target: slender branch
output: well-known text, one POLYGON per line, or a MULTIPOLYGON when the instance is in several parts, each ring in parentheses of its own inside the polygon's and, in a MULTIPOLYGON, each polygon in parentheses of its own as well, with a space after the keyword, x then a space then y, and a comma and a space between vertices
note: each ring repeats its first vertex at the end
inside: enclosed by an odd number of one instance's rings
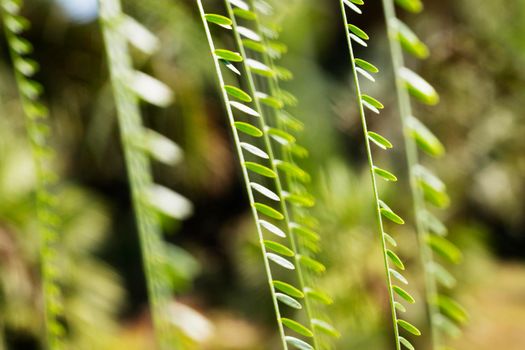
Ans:
MULTIPOLYGON (((271 293, 274 309, 276 315, 282 346, 284 350, 288 349, 285 336, 284 327, 280 320, 281 320, 280 310, 272 281, 273 281, 271 269, 267 257, 264 242, 264 238, 262 230, 259 224, 259 215, 254 205, 255 201, 253 192, 250 186, 250 180, 248 172, 244 165, 245 161, 241 147, 240 139, 237 130, 234 125, 235 121, 226 90, 224 88, 225 84, 222 72, 220 67, 218 58, 214 55, 215 49, 213 40, 205 15, 201 0, 197 0, 198 7, 210 49, 213 59, 217 77, 221 88, 221 95, 226 108, 231 130, 234 140, 236 150, 241 166, 246 192, 248 195, 253 217, 255 221, 260 245, 269 286, 271 293)), ((248 79, 251 83, 253 88, 253 81, 249 76, 248 79)), ((228 7, 230 14, 232 14, 231 7, 228 7)), ((264 135, 267 135, 263 128, 264 135)), ((228 1, 225 5, 229 6, 228 1)), ((256 102, 257 100, 254 96, 256 102)))
POLYGON ((359 82, 358 73, 355 66, 355 59, 352 42, 348 28, 348 23, 345 5, 343 0, 340 0, 340 4, 345 30, 353 71, 353 75, 357 98, 357 103, 359 107, 359 112, 365 141, 366 151, 371 178, 373 194, 375 203, 377 226, 381 241, 384 266, 386 274, 388 294, 395 338, 396 350, 400 350, 399 331, 394 301, 394 296, 392 288, 392 281, 388 263, 388 259, 382 219, 379 195, 374 170, 374 166, 370 143, 368 136, 368 131, 364 108, 362 102, 362 96, 359 82))
POLYGON ((426 209, 424 195, 420 186, 418 186, 415 168, 418 163, 418 152, 416 142, 409 134, 408 118, 412 115, 412 111, 409 93, 405 87, 402 79, 399 74, 400 69, 404 66, 404 60, 401 46, 399 42, 396 38, 397 33, 393 28, 392 21, 396 19, 396 15, 393 0, 382 0, 384 9, 386 23, 392 63, 395 79, 396 89, 403 131, 410 185, 413 199, 413 205, 419 248, 420 259, 423 265, 423 269, 425 284, 425 290, 426 302, 429 318, 433 348, 438 350, 440 342, 440 338, 436 323, 436 317, 440 312, 435 303, 437 295, 437 286, 435 278, 432 273, 428 272, 428 268, 433 260, 433 254, 431 249, 427 244, 428 228, 421 215, 426 209))

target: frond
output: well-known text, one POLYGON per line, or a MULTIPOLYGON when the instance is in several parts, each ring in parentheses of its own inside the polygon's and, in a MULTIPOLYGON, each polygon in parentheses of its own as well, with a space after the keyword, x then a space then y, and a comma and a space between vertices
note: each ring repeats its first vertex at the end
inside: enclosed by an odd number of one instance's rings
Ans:
POLYGON ((38 63, 29 57, 33 49, 32 44, 21 36, 30 26, 29 20, 21 15, 21 10, 24 3, 20 0, 4 0, 0 2, 3 23, 10 54, 14 67, 15 78, 26 120, 25 124, 36 172, 37 182, 36 207, 39 226, 41 275, 45 317, 45 329, 48 348, 53 349, 62 349, 64 345, 64 338, 66 331, 63 323, 64 315, 63 295, 61 285, 62 268, 61 253, 62 226, 61 217, 58 212, 59 197, 57 193, 57 187, 59 179, 53 165, 56 153, 50 144, 51 127, 49 123, 49 111, 41 99, 43 88, 39 83, 32 79, 39 69, 38 63))
POLYGON ((260 11, 271 11, 271 7, 264 2, 264 7, 257 2, 237 0, 225 0, 226 15, 205 13, 201 0, 197 0, 198 5, 214 62, 231 128, 257 230, 276 315, 283 348, 287 349, 289 345, 303 349, 319 349, 318 332, 334 335, 338 332, 326 321, 315 318, 311 310, 311 299, 325 294, 314 289, 311 284, 310 273, 324 272, 325 267, 312 256, 311 252, 304 249, 307 244, 299 244, 299 239, 309 242, 315 252, 320 237, 308 223, 314 221, 305 213, 295 216, 295 207, 300 208, 313 206, 313 197, 303 189, 311 177, 292 161, 292 152, 305 155, 304 148, 296 144, 296 139, 286 128, 302 128, 301 123, 283 110, 287 101, 294 100, 294 96, 278 87, 278 76, 289 77, 289 71, 275 66, 272 60, 282 54, 284 45, 276 41, 268 42, 268 30, 259 22, 260 11), (210 30, 210 24, 232 32, 239 52, 226 49, 216 49, 210 30), (282 308, 303 309, 303 298, 308 327, 290 318, 281 317, 282 308), (274 280, 271 274, 275 265, 286 270, 295 270, 297 274, 285 281, 274 280), (247 87, 244 91, 236 83, 226 84, 226 76, 221 69, 221 65, 243 79, 247 87), (293 280, 298 280, 298 285, 293 280))
MULTIPOLYGON (((451 336, 458 332, 458 326, 465 323, 467 319, 466 312, 458 303, 442 293, 440 287, 452 288, 454 280, 446 269, 434 259, 439 256, 444 262, 457 263, 461 260, 461 251, 445 237, 447 233, 445 225, 429 212, 427 207, 432 206, 445 209, 450 202, 444 183, 428 169, 419 163, 419 149, 431 156, 436 157, 442 156, 445 150, 441 142, 420 120, 413 116, 410 95, 423 104, 436 105, 440 99, 434 88, 420 76, 404 65, 403 50, 418 59, 425 59, 429 54, 428 48, 407 25, 397 18, 393 0, 383 0, 392 60, 396 81, 397 92, 405 142, 416 224, 420 249, 420 258, 424 267, 426 298, 434 349, 442 349, 445 345, 443 337, 446 333, 451 336)), ((418 13, 424 8, 421 0, 396 0, 397 5, 410 12, 418 13)))
POLYGON ((169 301, 172 297, 168 278, 165 274, 167 261, 174 259, 173 248, 163 241, 158 211, 181 221, 192 214, 192 205, 187 199, 167 188, 153 182, 151 171, 150 156, 158 161, 173 165, 180 160, 182 153, 179 147, 169 139, 154 131, 145 128, 142 124, 139 101, 143 100, 159 107, 164 107, 170 104, 173 98, 173 93, 165 84, 150 76, 134 69, 128 49, 128 43, 151 56, 159 47, 159 42, 155 35, 135 20, 121 12, 120 0, 100 0, 100 24, 102 29, 118 117, 121 140, 125 158, 139 234, 142 256, 156 337, 160 347, 164 349, 176 349, 181 346, 177 335, 170 327, 169 301))
POLYGON ((364 0, 339 0, 349 49, 359 111, 363 131, 375 202, 376 215, 381 242, 386 275, 386 280, 390 304, 395 339, 396 349, 400 350, 401 344, 410 349, 414 348, 407 338, 401 335, 401 331, 417 336, 421 335, 419 329, 407 321, 401 318, 401 314, 405 312, 406 308, 402 302, 412 304, 415 300, 410 293, 398 285, 400 283, 406 285, 409 281, 399 272, 405 270, 405 266, 401 259, 393 250, 397 245, 395 239, 385 231, 385 220, 398 225, 404 224, 404 220, 380 198, 376 182, 378 177, 391 182, 397 181, 397 177, 392 173, 375 165, 372 153, 372 144, 384 150, 391 149, 393 144, 386 138, 373 131, 369 131, 367 126, 366 111, 379 114, 383 106, 379 101, 361 91, 360 76, 374 82, 375 78, 371 75, 378 72, 377 66, 360 58, 355 57, 353 47, 355 43, 366 47, 369 36, 360 28, 350 23, 347 9, 351 15, 361 14, 363 10, 359 6, 364 4, 364 0))

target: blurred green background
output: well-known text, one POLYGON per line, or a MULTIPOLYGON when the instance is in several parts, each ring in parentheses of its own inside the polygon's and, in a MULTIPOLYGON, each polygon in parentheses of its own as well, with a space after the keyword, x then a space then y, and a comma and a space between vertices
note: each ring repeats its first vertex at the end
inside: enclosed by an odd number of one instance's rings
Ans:
MULTIPOLYGON (((452 271, 459 281, 456 295, 469 311, 471 320, 459 338, 451 342, 460 350, 525 349, 525 119, 522 111, 525 100, 525 0, 494 1, 454 0, 427 0, 422 15, 401 15, 428 45, 432 54, 423 63, 409 60, 408 64, 436 87, 442 99, 437 107, 416 106, 416 113, 443 140, 448 154, 438 161, 426 160, 448 185, 453 204, 442 216, 449 226, 452 240, 464 251, 463 263, 452 271)), ((124 0, 124 10, 156 33, 164 44, 152 59, 132 50, 137 67, 166 82, 175 92, 176 102, 166 110, 143 106, 145 124, 178 142, 185 152, 184 162, 175 168, 155 165, 155 180, 187 196, 195 205, 194 215, 184 223, 165 222, 166 237, 195 257, 184 256, 174 284, 178 294, 173 316, 190 320, 180 326, 196 348, 221 350, 278 349, 278 342, 272 308, 255 233, 234 154, 204 34, 194 0, 124 0)), ((96 0, 26 0, 25 13, 33 24, 26 36, 33 44, 42 71, 35 78, 44 85, 55 132, 53 140, 65 186, 61 208, 65 216, 64 251, 70 262, 65 268, 67 311, 73 349, 151 349, 153 345, 143 272, 100 31, 96 17, 96 0)), ((324 235, 322 259, 329 269, 322 282, 336 300, 328 312, 342 334, 335 349, 392 349, 391 332, 379 242, 376 238, 368 172, 349 68, 347 49, 337 1, 295 0, 281 3, 278 12, 288 50, 282 63, 296 75, 286 86, 300 101, 292 112, 307 125, 300 142, 311 150, 310 158, 301 164, 313 174, 313 188, 319 199, 315 209, 324 235)), ((0 322, 8 349, 40 349, 41 311, 35 214, 32 208, 34 177, 19 104, 5 41, 1 42, 0 72, 0 322)), ((368 1, 366 12, 354 22, 372 36, 370 47, 358 53, 382 69, 375 85, 366 87, 387 106, 381 116, 369 118, 372 128, 389 137, 397 147, 393 156, 375 155, 380 163, 406 178, 398 115, 380 1, 368 1)), ((400 253, 408 264, 412 291, 418 301, 410 312, 415 324, 424 325, 424 308, 415 235, 410 224, 399 229, 400 253)), ((411 202, 406 181, 381 189, 389 202, 395 202, 401 215, 410 219, 411 202)), ((221 1, 205 0, 207 8, 221 9, 221 1)), ((416 345, 423 350, 429 340, 423 335, 416 345)))

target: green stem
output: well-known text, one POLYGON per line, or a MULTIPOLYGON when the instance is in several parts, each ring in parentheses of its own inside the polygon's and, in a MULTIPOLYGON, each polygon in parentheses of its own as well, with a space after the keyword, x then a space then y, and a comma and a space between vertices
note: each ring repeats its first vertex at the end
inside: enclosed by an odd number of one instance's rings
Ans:
POLYGON ((13 49, 18 35, 7 28, 6 23, 14 16, 18 16, 22 3, 17 4, 15 9, 2 1, 2 16, 4 24, 4 30, 9 49, 9 53, 12 61, 15 65, 14 73, 17 86, 25 116, 25 125, 34 162, 37 181, 36 187, 36 209, 39 227, 40 249, 39 247, 42 279, 42 289, 44 309, 44 323, 46 343, 49 349, 58 350, 64 348, 64 340, 65 330, 60 320, 63 310, 63 297, 59 279, 60 273, 60 236, 59 232, 60 222, 60 217, 57 213, 58 198, 52 189, 56 184, 58 178, 53 168, 52 162, 54 153, 53 149, 49 146, 49 137, 43 130, 50 127, 48 113, 43 111, 38 120, 33 115, 40 93, 29 96, 22 87, 30 80, 16 67, 16 63, 23 60, 22 55, 13 49), (8 12, 8 8, 13 9, 8 12))
POLYGON ((149 160, 143 149, 138 146, 136 140, 142 139, 143 129, 138 98, 127 86, 125 82, 133 71, 132 63, 128 50, 127 42, 115 27, 122 15, 120 0, 99 0, 101 23, 116 106, 121 138, 132 196, 132 200, 137 222, 142 257, 156 338, 160 348, 165 349, 179 348, 176 337, 170 334, 168 307, 170 295, 169 286, 161 274, 161 268, 158 263, 157 255, 162 251, 162 231, 156 214, 146 200, 145 196, 152 184, 151 168, 149 160))
POLYGON ((409 133, 408 120, 412 113, 409 93, 405 87, 403 81, 397 72, 404 66, 404 60, 401 46, 398 40, 396 40, 396 33, 391 24, 396 17, 394 4, 392 0, 382 0, 383 4, 387 29, 398 100, 400 115, 402 123, 407 162, 411 190, 413 198, 413 204, 419 247, 420 257, 423 267, 425 286, 425 294, 431 332, 431 340, 434 349, 438 349, 440 343, 439 334, 436 323, 436 316, 440 313, 438 308, 435 303, 437 295, 437 286, 434 276, 427 270, 433 260, 433 256, 432 251, 426 242, 428 230, 421 214, 426 210, 424 195, 421 188, 418 184, 414 169, 418 162, 418 150, 415 141, 409 133))
MULTIPOLYGON (((236 150, 241 166, 246 192, 248 195, 253 217, 255 221, 260 245, 263 256, 264 264, 276 316, 283 349, 287 350, 288 346, 286 342, 284 328, 281 322, 281 318, 280 311, 273 284, 273 280, 270 266, 267 257, 264 242, 264 238, 262 230, 259 224, 259 215, 254 205, 255 203, 253 192, 250 186, 250 181, 248 171, 244 165, 245 159, 240 144, 240 139, 237 130, 234 125, 235 121, 232 110, 229 103, 229 98, 224 88, 225 84, 224 80, 218 59, 214 54, 215 48, 213 40, 205 15, 201 0, 197 0, 197 2, 207 39, 213 59, 217 77, 220 85, 222 98, 226 108, 231 130, 234 140, 236 150)), ((254 100, 257 100, 254 95, 254 100)), ((231 6, 229 8, 231 13, 231 6)), ((267 133, 263 130, 265 135, 267 133)), ((230 4, 226 2, 228 6, 230 4)))
POLYGON ((374 170, 374 166, 370 143, 368 136, 368 132, 366 119, 361 97, 361 92, 357 70, 355 68, 355 57, 353 52, 353 48, 350 35, 348 29, 348 23, 344 1, 340 0, 340 4, 349 51, 352 64, 354 82, 357 96, 357 103, 359 107, 359 111, 365 142, 367 156, 369 167, 376 210, 376 218, 381 241, 384 265, 386 276, 390 307, 396 346, 396 350, 400 350, 401 348, 399 337, 399 330, 397 322, 397 318, 394 301, 394 296, 392 288, 392 284, 391 275, 389 269, 386 245, 383 226, 378 190, 374 170))

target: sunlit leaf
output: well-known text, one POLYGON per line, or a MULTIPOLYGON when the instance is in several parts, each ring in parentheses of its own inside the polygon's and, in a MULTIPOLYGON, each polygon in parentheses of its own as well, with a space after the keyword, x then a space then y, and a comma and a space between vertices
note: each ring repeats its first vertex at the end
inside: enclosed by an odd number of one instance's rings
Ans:
POLYGON ((421 334, 420 330, 416 327, 410 323, 404 320, 400 319, 397 320, 398 325, 405 329, 407 331, 413 334, 413 335, 420 336, 421 334))
POLYGON ((294 252, 287 247, 277 242, 268 240, 264 240, 264 244, 267 249, 275 252, 281 255, 292 257, 294 256, 294 252))
POLYGON ((369 139, 375 143, 375 144, 384 149, 389 149, 393 147, 392 143, 387 139, 379 134, 371 131, 367 131, 369 132, 367 134, 369 139))
POLYGON ((266 257, 271 261, 284 268, 290 270, 294 270, 295 268, 294 264, 288 260, 284 258, 279 255, 272 253, 266 253, 266 257))
POLYGON ((407 291, 400 287, 395 285, 393 285, 392 288, 394 292, 406 301, 412 304, 415 303, 415 300, 407 291))
POLYGON ((341 335, 332 325, 325 321, 318 319, 312 319, 312 324, 313 328, 326 334, 336 338, 339 338, 341 335))
POLYGON ((280 302, 289 306, 295 309, 302 309, 302 306, 298 301, 291 297, 285 294, 281 293, 275 293, 276 297, 280 302))
POLYGON ((248 103, 252 101, 252 99, 249 94, 248 94, 242 90, 234 86, 229 85, 225 85, 224 88, 229 95, 236 98, 241 101, 245 102, 249 102, 248 103))
POLYGON ((250 185, 253 189, 270 199, 274 200, 275 201, 280 201, 280 199, 278 195, 274 192, 269 189, 268 188, 256 183, 252 182, 251 181, 250 185))
POLYGON ((245 162, 244 164, 246 167, 248 169, 263 176, 271 178, 275 178, 277 176, 275 172, 269 168, 260 164, 252 162, 245 162))
POLYGON ((462 259, 462 251, 451 242, 442 236, 430 234, 426 236, 426 240, 429 246, 438 254, 450 262, 454 264, 458 264, 462 259))
POLYGON ((281 318, 281 323, 290 329, 304 336, 308 337, 312 337, 313 335, 312 331, 310 330, 306 327, 298 322, 288 318, 281 318))
POLYGON ((393 181, 393 182, 397 181, 397 177, 395 175, 388 171, 384 169, 374 166, 373 169, 375 174, 376 174, 384 179, 384 180, 389 181, 393 181))
POLYGON ((217 57, 226 61, 233 62, 242 62, 243 60, 242 56, 239 53, 224 49, 217 49, 213 52, 217 57))
POLYGON ((216 24, 225 28, 230 29, 232 28, 232 20, 227 17, 217 14, 206 14, 205 17, 208 22, 216 24))
POLYGON ((288 344, 290 344, 296 348, 300 350, 314 350, 314 348, 309 344, 304 341, 294 337, 290 336, 285 336, 285 339, 288 344))
POLYGON ((276 220, 283 220, 284 218, 283 214, 278 211, 275 209, 267 205, 260 203, 254 203, 254 207, 256 208, 258 212, 276 220))
POLYGON ((399 257, 392 251, 388 249, 386 251, 387 255, 395 266, 397 266, 399 269, 404 270, 405 268, 403 263, 399 257))
POLYGON ((255 137, 259 137, 263 136, 263 132, 258 128, 248 123, 244 122, 234 122, 234 125, 236 129, 248 135, 255 137))
POLYGON ((285 282, 284 282, 276 280, 272 281, 273 286, 278 290, 292 297, 297 298, 304 298, 304 293, 300 291, 300 290, 289 284, 285 282))
POLYGON ((422 102, 428 105, 436 105, 439 101, 439 97, 437 93, 433 87, 425 80, 416 73, 406 67, 402 67, 399 71, 399 75, 404 82, 410 94, 422 102))

